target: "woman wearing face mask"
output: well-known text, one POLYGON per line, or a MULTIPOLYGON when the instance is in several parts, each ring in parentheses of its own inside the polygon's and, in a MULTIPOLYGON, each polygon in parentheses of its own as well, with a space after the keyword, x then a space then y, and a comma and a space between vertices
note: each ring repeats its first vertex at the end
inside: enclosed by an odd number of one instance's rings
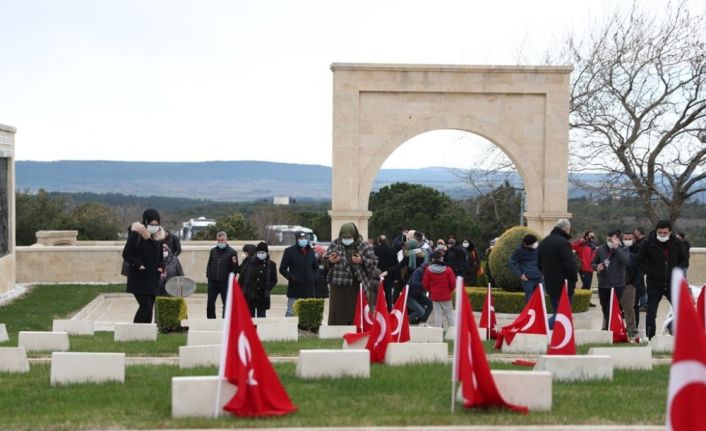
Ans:
POLYGON ((163 269, 163 260, 162 241, 164 237, 164 231, 160 225, 160 215, 155 209, 148 209, 143 212, 142 222, 134 222, 128 230, 128 238, 122 253, 123 258, 129 265, 127 277, 127 292, 132 293, 138 302, 139 307, 134 317, 133 323, 152 323, 152 318, 155 298, 159 291, 160 276, 163 269))
POLYGON ((354 223, 345 223, 341 228, 338 237, 331 244, 321 259, 327 272, 327 280, 330 286, 330 293, 328 325, 352 325, 358 293, 361 283, 366 292, 377 291, 377 280, 373 277, 378 261, 373 249, 360 235, 354 223))
POLYGON ((251 317, 266 317, 266 312, 270 307, 270 292, 277 282, 277 271, 276 264, 270 260, 268 246, 265 242, 259 242, 256 248, 254 256, 249 256, 246 261, 243 261, 240 279, 240 283, 251 313, 251 317))
POLYGON ((172 278, 176 276, 183 276, 184 274, 183 269, 177 256, 173 255, 169 247, 165 242, 162 246, 163 252, 163 256, 164 266, 161 274, 159 296, 167 296, 166 287, 167 282, 172 278))
POLYGON ((480 267, 480 262, 478 254, 474 244, 469 239, 464 239, 462 242, 462 246, 466 253, 468 259, 466 269, 464 276, 464 282, 466 286, 478 286, 478 271, 480 267))
POLYGON ((525 302, 527 303, 532 295, 537 285, 542 282, 542 274, 538 267, 538 241, 537 237, 531 234, 527 234, 523 238, 522 242, 512 255, 508 263, 509 269, 520 279, 525 295, 525 302))

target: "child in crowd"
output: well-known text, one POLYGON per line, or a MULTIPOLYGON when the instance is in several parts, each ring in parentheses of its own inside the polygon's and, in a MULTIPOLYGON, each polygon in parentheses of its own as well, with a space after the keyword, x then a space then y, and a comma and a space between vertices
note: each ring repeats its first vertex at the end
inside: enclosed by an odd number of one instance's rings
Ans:
POLYGON ((435 251, 432 255, 431 262, 424 272, 422 280, 422 285, 430 294, 431 299, 433 303, 434 321, 436 327, 443 327, 442 313, 446 320, 447 324, 447 328, 454 325, 452 298, 451 294, 455 289, 455 276, 453 270, 443 262, 443 254, 439 251, 435 251))

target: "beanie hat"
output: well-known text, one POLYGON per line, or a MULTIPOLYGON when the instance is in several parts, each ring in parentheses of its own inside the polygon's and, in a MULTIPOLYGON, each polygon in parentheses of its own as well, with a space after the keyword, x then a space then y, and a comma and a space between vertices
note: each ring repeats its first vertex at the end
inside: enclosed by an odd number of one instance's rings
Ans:
POLYGON ((523 237, 522 243, 527 246, 530 246, 536 242, 537 242, 537 237, 531 234, 528 234, 523 237))
POLYGON ((256 250, 259 252, 259 251, 263 251, 268 252, 268 246, 266 242, 261 242, 257 244, 256 250))
POLYGON ((151 222, 156 220, 157 222, 161 224, 160 220, 160 216, 157 210, 153 209, 146 209, 143 213, 143 215, 142 220, 144 225, 148 225, 151 222))

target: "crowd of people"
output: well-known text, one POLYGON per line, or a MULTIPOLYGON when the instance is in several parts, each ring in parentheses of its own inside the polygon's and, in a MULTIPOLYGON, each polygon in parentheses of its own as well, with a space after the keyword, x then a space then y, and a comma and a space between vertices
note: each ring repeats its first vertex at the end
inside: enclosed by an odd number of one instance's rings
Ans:
MULTIPOLYGON (((345 223, 327 249, 317 245, 302 231, 296 235, 295 243, 284 250, 279 267, 271 259, 267 242, 242 246, 243 259, 240 263, 237 251, 230 246, 226 232, 217 232, 215 246, 210 250, 206 270, 208 289, 206 313, 208 318, 216 318, 216 303, 220 295, 224 315, 230 273, 237 275, 253 317, 265 317, 270 305, 270 292, 277 283, 278 273, 287 280, 287 308, 284 316, 293 316, 293 306, 298 298, 329 297, 328 325, 352 325, 360 286, 367 293, 370 305, 375 304, 381 279, 389 311, 407 286, 406 302, 410 323, 425 326, 434 310, 434 326, 446 327, 454 325, 452 297, 457 277, 462 277, 466 286, 478 286, 478 277, 484 274, 492 285, 493 277, 489 267, 482 265, 480 255, 470 239, 457 240, 452 234, 432 242, 420 231, 404 229, 390 241, 384 234, 371 241, 363 238, 354 223, 345 223)), ((585 231, 580 240, 571 241, 571 222, 562 218, 542 241, 532 234, 525 235, 509 259, 508 268, 519 280, 527 302, 539 284, 543 284, 555 311, 565 284, 571 301, 578 280, 582 289, 591 289, 596 273, 598 296, 603 317, 603 329, 607 329, 611 294, 614 289, 624 315, 630 340, 637 339, 640 311, 646 311, 646 334, 649 339, 656 334, 656 314, 662 295, 670 300, 670 274, 674 267, 688 269, 690 247, 683 233, 674 233, 669 221, 660 221, 648 235, 639 227, 630 232, 608 231, 600 244, 594 230, 585 231)), ((178 259, 181 252, 179 239, 161 226, 159 213, 153 209, 144 210, 142 221, 131 224, 123 253, 127 273, 127 291, 135 296, 139 306, 134 318, 135 323, 151 323, 156 295, 166 295, 167 280, 185 274, 178 259)), ((487 260, 495 244, 494 238, 484 252, 487 260)), ((548 324, 553 326, 553 315, 548 324)))

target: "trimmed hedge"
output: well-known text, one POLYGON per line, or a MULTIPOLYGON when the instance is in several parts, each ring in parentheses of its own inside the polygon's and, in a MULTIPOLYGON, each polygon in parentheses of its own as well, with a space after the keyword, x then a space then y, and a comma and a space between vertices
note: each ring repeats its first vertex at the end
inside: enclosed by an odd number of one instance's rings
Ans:
POLYGON ((293 308, 294 314, 299 317, 298 327, 303 330, 317 333, 322 323, 324 306, 324 299, 318 298, 308 298, 306 299, 300 299, 295 302, 293 308))
POLYGON ((187 306, 184 298, 180 297, 166 297, 160 296, 156 298, 155 307, 155 320, 160 331, 164 333, 173 332, 183 332, 184 330, 181 326, 181 320, 188 318, 187 313, 187 306))
MULTIPOLYGON (((496 313, 511 313, 516 314, 521 312, 525 305, 524 296, 524 292, 509 292, 499 288, 492 288, 492 294, 496 313)), ((572 312, 576 313, 588 311, 591 297, 591 291, 582 289, 575 289, 572 306, 572 312)), ((480 312, 486 299, 487 288, 479 287, 465 288, 468 294, 474 311, 480 312)), ((545 295, 545 301, 548 313, 553 313, 551 303, 548 295, 545 295)))
POLYGON ((489 266, 493 276, 496 285, 501 286, 506 290, 516 292, 523 292, 520 279, 512 273, 508 266, 510 258, 514 252, 521 243, 523 238, 527 234, 532 234, 541 240, 540 234, 524 226, 516 226, 505 231, 499 238, 489 257, 489 266))

